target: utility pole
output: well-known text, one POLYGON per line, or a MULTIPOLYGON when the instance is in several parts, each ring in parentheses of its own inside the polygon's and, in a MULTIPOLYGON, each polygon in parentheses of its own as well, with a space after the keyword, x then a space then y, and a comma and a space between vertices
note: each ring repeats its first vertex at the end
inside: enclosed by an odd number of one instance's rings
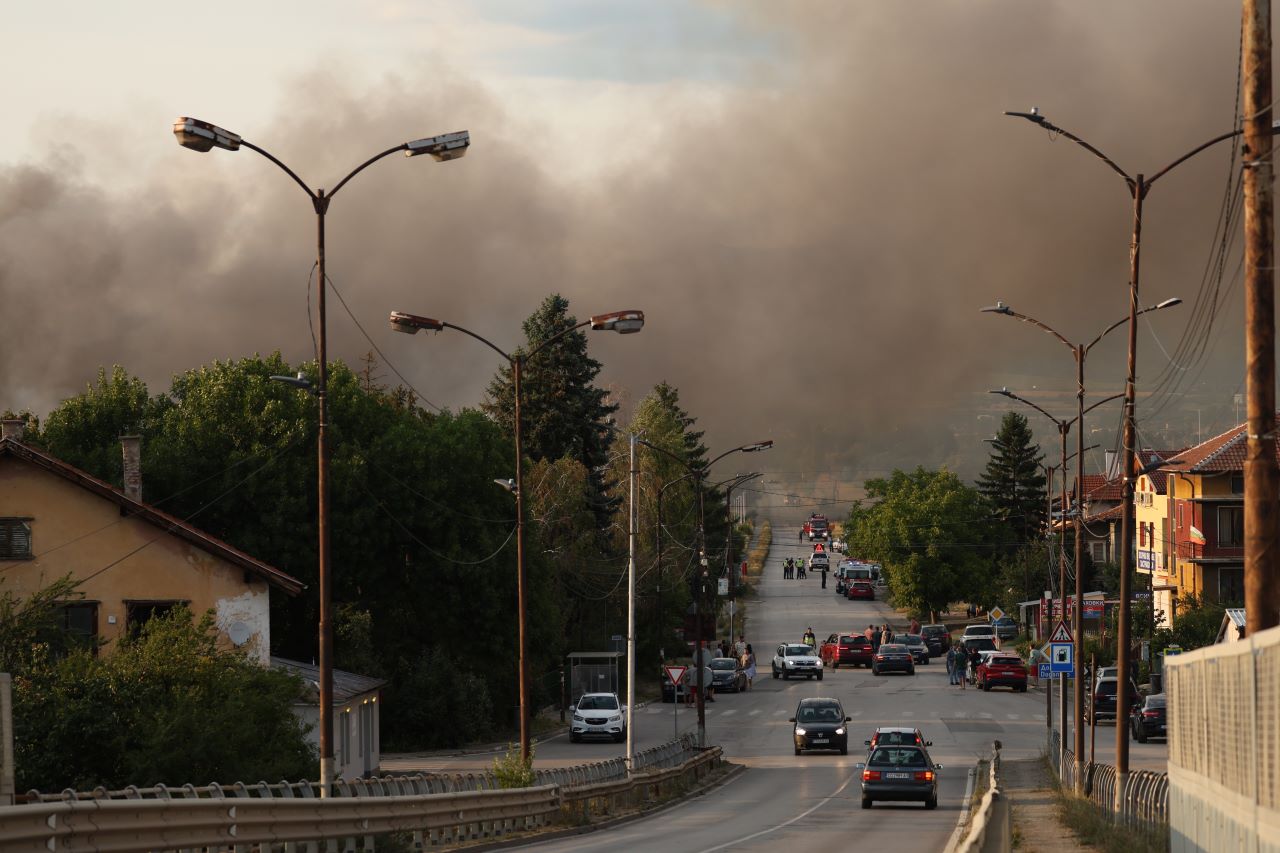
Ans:
POLYGON ((1272 145, 1271 0, 1243 0, 1243 186, 1244 196, 1247 405, 1244 517, 1245 533, 1244 585, 1247 635, 1252 635, 1280 623, 1277 560, 1277 502, 1280 498, 1280 478, 1275 457, 1276 439, 1275 358, 1274 224, 1272 145))
POLYGON ((634 745, 634 724, 636 661, 635 597, 636 589, 636 527, 637 511, 636 504, 637 482, 636 454, 637 434, 633 432, 629 437, 629 525, 628 530, 629 550, 628 575, 627 678, 626 759, 628 770, 633 769, 634 745))

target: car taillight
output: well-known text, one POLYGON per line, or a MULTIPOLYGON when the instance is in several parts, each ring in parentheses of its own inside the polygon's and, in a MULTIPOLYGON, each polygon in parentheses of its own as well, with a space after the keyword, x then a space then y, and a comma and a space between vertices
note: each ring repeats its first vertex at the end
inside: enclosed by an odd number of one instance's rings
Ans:
POLYGON ((1148 718, 1155 718, 1160 716, 1160 712, 1156 710, 1149 710, 1142 712, 1142 716, 1148 718))
POLYGON ((864 769, 862 776, 862 781, 877 781, 881 780, 881 773, 882 772, 868 769, 864 769))
POLYGON ((914 774, 914 781, 933 781, 934 777, 934 772, 931 770, 926 770, 924 771, 916 771, 914 774))
POLYGON ((884 655, 876 655, 876 660, 882 661, 886 659, 884 655))

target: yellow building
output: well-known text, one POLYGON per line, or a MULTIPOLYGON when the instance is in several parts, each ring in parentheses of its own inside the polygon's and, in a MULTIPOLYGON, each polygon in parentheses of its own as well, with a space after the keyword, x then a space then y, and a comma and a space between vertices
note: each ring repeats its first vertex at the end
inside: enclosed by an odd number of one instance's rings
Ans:
POLYGON ((5 420, 0 443, 0 589, 21 599, 68 573, 77 580, 83 597, 66 603, 62 610, 63 628, 72 635, 101 642, 108 652, 112 643, 153 616, 183 603, 196 615, 213 609, 221 636, 227 644, 247 648, 266 666, 270 651, 269 596, 273 589, 295 596, 305 587, 299 580, 142 501, 138 438, 122 438, 126 489, 118 489, 23 442, 23 420, 5 420))
POLYGON ((1134 507, 1136 549, 1136 565, 1138 574, 1145 577, 1151 592, 1157 616, 1157 627, 1171 627, 1176 589, 1176 573, 1172 553, 1169 524, 1168 474, 1161 469, 1140 476, 1135 484, 1134 507))

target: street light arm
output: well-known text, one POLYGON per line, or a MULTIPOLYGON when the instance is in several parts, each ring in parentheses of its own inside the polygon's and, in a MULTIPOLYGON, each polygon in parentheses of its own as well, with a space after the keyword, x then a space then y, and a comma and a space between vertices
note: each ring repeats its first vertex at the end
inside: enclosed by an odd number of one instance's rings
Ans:
POLYGON ((698 469, 691 466, 682 458, 673 452, 662 447, 654 444, 647 440, 638 438, 637 443, 641 444, 668 457, 676 462, 688 472, 684 477, 696 477, 699 473, 698 469))
POLYGON ((513 362, 514 358, 489 340, 478 334, 466 328, 447 322, 441 322, 442 328, 451 328, 467 335, 487 346, 503 358, 509 362, 513 362))
MULTIPOLYGON (((659 494, 664 493, 669 488, 675 485, 694 476, 694 472, 691 471, 669 482, 662 485, 659 489, 659 494)), ((637 443, 645 443, 641 440, 637 439, 637 443)))
MULTIPOLYGON (((1216 144, 1243 134, 1244 130, 1240 128, 1220 135, 1198 146, 1175 160, 1155 173, 1152 177, 1146 179, 1144 183, 1147 190, 1159 178, 1177 166, 1204 150, 1216 144)), ((1272 129, 1273 134, 1277 131, 1274 125, 1272 129)))
POLYGON ((392 148, 386 150, 370 158, 354 169, 335 186, 328 194, 329 198, 333 196, 347 183, 356 175, 372 164, 394 153, 406 150, 408 146, 405 142, 392 148))
POLYGON ((1100 159, 1125 180, 1131 191, 1136 190, 1136 181, 1131 177, 1112 160, 1097 148, 1070 132, 1053 124, 1037 112, 1028 113, 1005 111, 1005 115, 1023 118, 1044 128, 1049 131, 1066 137, 1090 152, 1100 159))
POLYGON ((1041 321, 1016 311, 1000 302, 996 308, 983 308, 982 312, 1000 314, 1012 317, 1035 326, 1055 337, 1074 353, 1077 347, 1064 336, 1054 329, 1041 321))
POLYGON ((591 324, 591 319, 567 327, 551 337, 543 341, 536 347, 524 356, 526 361, 553 343, 559 340, 568 334, 591 324))
POLYGON ((297 183, 307 194, 314 202, 317 198, 317 194, 292 170, 280 160, 269 152, 262 148, 246 140, 241 140, 240 145, 258 153, 276 165, 297 183))
POLYGON ((1084 415, 1088 413, 1099 406, 1116 400, 1121 399, 1125 396, 1122 392, 1097 401, 1083 410, 1084 415))
MULTIPOLYGON (((1108 334, 1121 326, 1126 325, 1129 319, 1126 315, 1112 324, 1103 331, 1088 344, 1083 348, 1086 354, 1093 346, 1097 344, 1108 334)), ((1145 307, 1136 312, 1135 317, 1140 316, 1146 313, 1181 304, 1181 298, 1172 298, 1150 306, 1145 307)))
POLYGON ((1005 388, 992 390, 988 393, 997 394, 1015 400, 1033 408, 1057 425, 1060 431, 1064 431, 1073 421, 1064 421, 1057 418, 1052 415, 1040 406, 1029 400, 1021 397, 1005 388))

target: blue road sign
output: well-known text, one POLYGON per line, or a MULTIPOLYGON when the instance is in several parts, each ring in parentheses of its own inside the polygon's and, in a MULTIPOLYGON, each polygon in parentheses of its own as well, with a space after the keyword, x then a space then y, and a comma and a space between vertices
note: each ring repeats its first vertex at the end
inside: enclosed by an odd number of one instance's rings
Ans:
POLYGON ((1052 678, 1051 664, 1047 663, 1040 663, 1038 666, 1038 675, 1039 679, 1046 680, 1052 678))
POLYGON ((1074 648, 1072 643, 1051 643, 1050 662, 1051 672, 1071 675, 1074 671, 1074 648))

